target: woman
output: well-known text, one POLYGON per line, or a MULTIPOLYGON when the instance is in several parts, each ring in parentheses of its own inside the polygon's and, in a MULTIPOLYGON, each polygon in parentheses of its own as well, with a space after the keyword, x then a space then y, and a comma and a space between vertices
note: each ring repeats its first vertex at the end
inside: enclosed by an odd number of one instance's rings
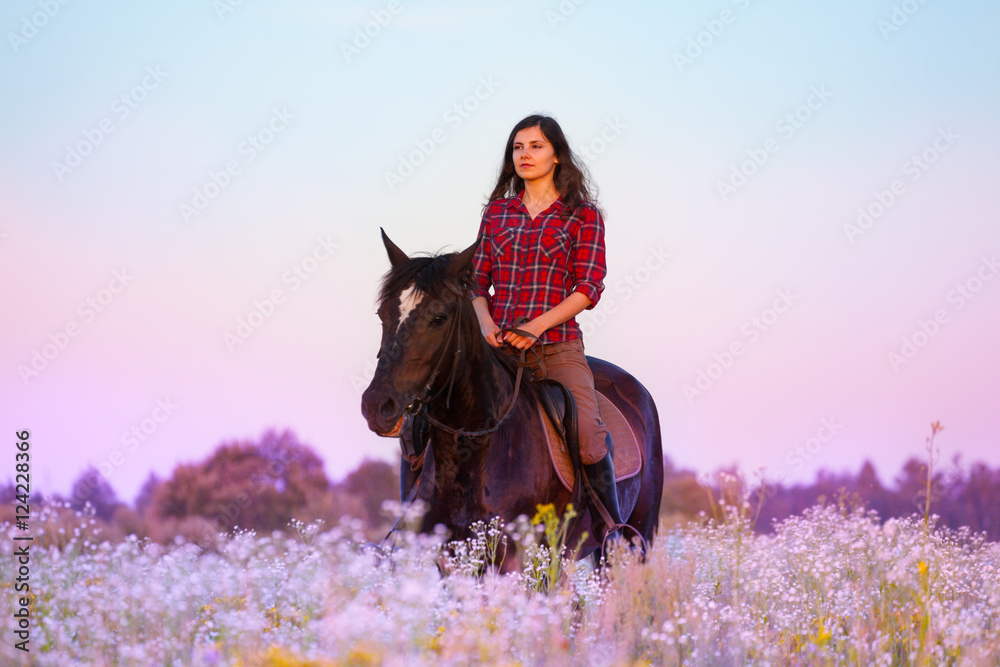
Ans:
MULTIPOLYGON (((617 497, 610 436, 600 416, 593 376, 585 357, 581 329, 574 319, 581 311, 595 307, 603 290, 606 271, 603 218, 593 201, 585 174, 576 162, 559 124, 549 116, 531 115, 516 124, 508 139, 498 180, 485 207, 480 229, 481 241, 473 262, 473 303, 484 337, 491 346, 499 348, 506 342, 519 351, 540 342, 547 376, 568 386, 577 404, 580 450, 583 469, 595 492, 617 525, 622 523, 617 497), (531 336, 502 331, 525 319, 529 321, 516 327, 531 336)), ((617 526, 606 526, 596 535, 600 515, 593 511, 596 538, 602 541, 607 533, 615 534, 617 526)))

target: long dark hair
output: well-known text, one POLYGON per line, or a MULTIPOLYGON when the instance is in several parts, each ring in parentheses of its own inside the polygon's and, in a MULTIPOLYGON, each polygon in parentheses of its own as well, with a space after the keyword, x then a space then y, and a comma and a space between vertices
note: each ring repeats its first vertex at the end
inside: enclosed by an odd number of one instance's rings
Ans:
POLYGON ((596 190, 585 167, 577 161, 560 126, 555 119, 548 116, 534 114, 527 117, 518 122, 511 131, 504 150, 503 159, 496 184, 486 203, 516 195, 525 187, 524 180, 516 174, 512 153, 515 135, 521 130, 532 127, 538 127, 546 139, 552 144, 557 160, 554 171, 554 184, 564 204, 564 215, 569 218, 580 204, 589 203, 597 207, 596 190))

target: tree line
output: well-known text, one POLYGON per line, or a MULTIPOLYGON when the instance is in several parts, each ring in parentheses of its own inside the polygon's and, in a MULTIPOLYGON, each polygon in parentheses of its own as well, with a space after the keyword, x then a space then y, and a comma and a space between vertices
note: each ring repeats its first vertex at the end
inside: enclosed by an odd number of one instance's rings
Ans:
POLYGON ((754 529, 761 533, 772 533, 776 523, 818 504, 838 503, 849 509, 861 508, 874 511, 881 520, 929 513, 938 517, 937 524, 956 529, 965 526, 974 532, 985 533, 989 540, 1000 541, 1000 467, 993 469, 979 461, 965 466, 957 454, 946 469, 936 469, 932 463, 915 458, 908 459, 888 487, 881 482, 872 463, 866 460, 856 474, 819 470, 813 483, 789 485, 741 481, 737 470, 731 469, 701 478, 693 471, 676 469, 667 460, 661 514, 672 524, 698 517, 719 517, 719 499, 731 506, 741 502, 749 504, 744 513, 754 520, 754 529))
MULTIPOLYGON (((32 495, 32 506, 48 504, 54 534, 62 515, 88 513, 104 539, 121 539, 130 534, 162 543, 181 539, 209 545, 217 535, 243 529, 260 533, 291 532, 293 519, 307 524, 318 520, 331 527, 346 515, 360 520, 372 538, 387 529, 390 520, 383 511, 383 501, 399 499, 398 465, 367 459, 338 483, 327 479, 320 456, 291 431, 268 430, 258 439, 222 443, 205 460, 177 465, 168 479, 150 473, 132 506, 119 500, 113 488, 95 467, 85 470, 73 484, 69 497, 32 495)), ((758 532, 770 532, 776 522, 820 503, 839 503, 875 511, 881 519, 929 513, 939 516, 938 524, 956 528, 964 526, 1000 541, 1000 471, 979 462, 966 466, 957 455, 948 467, 932 466, 915 458, 907 461, 890 486, 883 485, 870 461, 863 464, 857 474, 818 471, 814 483, 793 485, 754 484, 743 481, 734 468, 706 476, 676 467, 666 458, 661 516, 665 527, 719 517, 721 505, 744 506, 758 532)), ((0 521, 14 521, 14 485, 10 483, 0 487, 0 521)), ((53 534, 42 537, 43 542, 62 539, 53 534)))

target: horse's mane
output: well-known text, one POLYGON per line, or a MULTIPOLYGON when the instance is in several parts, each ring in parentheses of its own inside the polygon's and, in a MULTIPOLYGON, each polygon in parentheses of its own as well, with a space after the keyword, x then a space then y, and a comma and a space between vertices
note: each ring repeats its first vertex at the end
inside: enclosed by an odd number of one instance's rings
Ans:
POLYGON ((379 300, 380 305, 388 299, 397 295, 409 285, 413 283, 418 291, 426 293, 437 293, 444 287, 446 280, 446 268, 451 259, 455 257, 456 253, 410 257, 409 261, 402 265, 391 269, 384 277, 380 285, 379 300))

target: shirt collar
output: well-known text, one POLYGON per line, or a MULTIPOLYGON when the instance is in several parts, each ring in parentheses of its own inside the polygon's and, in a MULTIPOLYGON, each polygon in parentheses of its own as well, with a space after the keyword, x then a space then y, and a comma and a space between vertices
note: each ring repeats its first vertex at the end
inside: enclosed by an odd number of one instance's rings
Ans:
MULTIPOLYGON (((524 207, 526 212, 526 208, 523 203, 524 188, 518 194, 508 200, 507 207, 513 209, 521 208, 524 207)), ((557 212, 562 211, 565 205, 560 195, 549 208, 554 208, 557 212)))

